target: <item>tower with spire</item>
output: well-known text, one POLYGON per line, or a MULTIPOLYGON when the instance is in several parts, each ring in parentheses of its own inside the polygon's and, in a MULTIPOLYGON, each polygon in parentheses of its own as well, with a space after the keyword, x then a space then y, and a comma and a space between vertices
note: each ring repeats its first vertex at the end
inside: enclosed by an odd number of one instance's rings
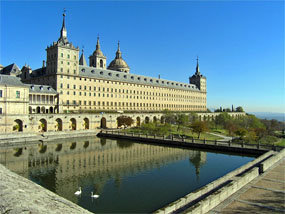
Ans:
POLYGON ((199 59, 197 55, 197 61, 196 70, 195 74, 191 77, 189 79, 189 83, 192 84, 196 85, 196 86, 201 92, 205 92, 205 94, 207 90, 206 89, 206 77, 204 76, 200 73, 199 64, 199 59))
MULTIPOLYGON (((74 47, 72 43, 68 41, 67 34, 65 19, 66 17, 66 12, 64 9, 63 18, 62 27, 61 27, 59 39, 51 45, 46 48, 47 53, 46 68, 46 74, 49 75, 76 75, 78 74, 79 67, 79 49, 78 47, 74 47)), ((54 89, 57 90, 57 85, 58 87, 59 83, 57 83, 53 85, 54 89)))
POLYGON ((102 52, 100 48, 99 35, 97 38, 96 50, 93 53, 89 58, 89 66, 92 67, 103 69, 106 69, 106 57, 102 52))

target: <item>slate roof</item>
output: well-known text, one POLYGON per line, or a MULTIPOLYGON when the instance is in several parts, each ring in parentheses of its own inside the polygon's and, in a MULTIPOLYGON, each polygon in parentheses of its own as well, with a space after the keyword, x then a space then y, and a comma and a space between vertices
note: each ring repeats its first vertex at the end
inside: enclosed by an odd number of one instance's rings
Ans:
POLYGON ((87 64, 85 58, 83 50, 79 61, 79 65, 87 66, 87 64))
POLYGON ((14 63, 12 64, 11 64, 3 68, 3 71, 2 69, 1 74, 8 74, 12 73, 17 74, 21 73, 21 72, 18 66, 14 63))
MULTIPOLYGON (((183 90, 199 91, 195 84, 191 84, 179 82, 156 78, 144 76, 143 75, 131 74, 112 70, 106 69, 105 70, 92 67, 79 65, 79 76, 82 77, 88 77, 101 79, 108 80, 124 82, 131 83, 141 84, 145 85, 154 86, 164 87, 183 90)), ((42 68, 40 68, 32 71, 32 77, 34 77, 41 76, 46 74, 46 67, 42 68)))
POLYGON ((42 76, 46 74, 46 67, 41 67, 43 68, 39 68, 37 69, 32 71, 31 77, 35 77, 42 76))
POLYGON ((37 85, 31 84, 27 84, 25 85, 29 87, 29 93, 39 93, 43 94, 41 93, 48 94, 58 94, 51 86, 45 85, 37 85))
POLYGON ((200 90, 194 84, 190 84, 179 82, 156 78, 133 74, 110 70, 105 70, 94 68, 95 67, 81 66, 79 64, 79 76, 84 77, 90 77, 107 80, 118 81, 130 83, 142 84, 152 86, 166 87, 169 88, 185 90, 198 91, 200 90))
POLYGON ((0 73, 0 85, 14 86, 23 87, 28 87, 28 86, 21 82, 20 78, 14 76, 6 75, 1 75, 0 73))

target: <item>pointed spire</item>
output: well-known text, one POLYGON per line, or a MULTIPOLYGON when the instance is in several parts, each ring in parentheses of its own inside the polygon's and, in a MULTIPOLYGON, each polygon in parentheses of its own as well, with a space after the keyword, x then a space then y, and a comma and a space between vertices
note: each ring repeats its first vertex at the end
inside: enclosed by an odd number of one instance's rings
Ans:
POLYGON ((58 41, 58 42, 62 42, 64 44, 68 43, 67 37, 67 33, 65 25, 65 19, 66 13, 65 15, 66 10, 64 8, 63 18, 63 22, 62 27, 60 33, 60 37, 58 41))
POLYGON ((120 41, 118 41, 118 48, 116 54, 116 59, 121 59, 122 57, 122 55, 120 49, 120 41))
POLYGON ((100 50, 99 36, 99 35, 98 33, 97 39, 96 50, 100 50))
POLYGON ((120 51, 120 41, 118 41, 118 50, 116 51, 120 51))
POLYGON ((62 29, 65 29, 66 31, 65 26, 65 19, 66 13, 65 15, 66 10, 64 8, 63 18, 63 22, 62 29))
POLYGON ((196 61, 197 59, 196 72, 195 74, 200 74, 199 69, 199 60, 198 55, 196 61))
POLYGON ((83 50, 84 46, 82 49, 82 53, 79 61, 79 65, 86 66, 87 66, 87 65, 84 54, 84 48, 83 50))

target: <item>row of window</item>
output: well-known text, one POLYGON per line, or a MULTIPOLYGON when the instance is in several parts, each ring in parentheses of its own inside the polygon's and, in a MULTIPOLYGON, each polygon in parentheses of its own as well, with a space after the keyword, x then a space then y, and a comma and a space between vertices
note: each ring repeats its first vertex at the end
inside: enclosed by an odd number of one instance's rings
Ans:
MULTIPOLYGON (((57 59, 57 54, 56 53, 52 54, 51 53, 47 55, 47 59, 57 59)), ((70 54, 66 54, 66 58, 69 59, 71 58, 71 55, 70 54)), ((64 54, 62 53, 60 54, 61 58, 64 58, 64 54)), ((73 58, 75 61, 77 57, 76 56, 75 54, 73 57, 73 58)))
MULTIPOLYGON (((181 90, 183 89, 176 89, 154 86, 145 85, 141 84, 131 83, 127 83, 118 81, 114 81, 104 80, 88 78, 80 77, 75 77, 74 75, 73 79, 76 80, 78 79, 84 81, 82 80, 87 81, 89 80, 91 83, 92 79, 94 82, 100 82, 100 81, 104 83, 116 84, 123 85, 134 86, 138 87, 151 88, 155 89, 155 88, 171 90, 174 91, 181 90)), ((191 88, 192 86, 180 83, 171 83, 171 85, 182 86, 191 88)), ((67 75, 66 78, 68 79, 72 78, 71 77, 67 75)), ((66 76, 62 75, 61 76, 62 79, 66 76)), ((63 72, 62 70, 61 72, 63 72)), ((76 72, 75 70, 74 72, 76 72)), ((163 80, 162 82, 164 82, 163 80)), ((197 93, 199 93, 198 91, 197 93)))
MULTIPOLYGON (((158 96, 167 97, 171 97, 188 98, 192 98, 194 99, 195 97, 184 95, 175 94, 171 94, 156 92, 140 91, 124 89, 120 89, 106 88, 106 92, 117 93, 135 94, 146 95, 158 96)), ((93 91, 101 91, 101 88, 99 87, 95 87, 87 86, 81 87, 83 86, 79 85, 79 90, 87 90, 92 91, 93 88, 93 91)), ((70 89, 70 84, 67 84, 66 87, 68 89, 70 89)), ((74 90, 77 89, 76 85, 73 85, 73 88, 74 90)), ((105 92, 105 88, 103 86, 102 88, 102 92, 105 92)), ((61 83, 60 86, 60 88, 63 88, 63 83, 61 83)))
MULTIPOLYGON (((16 91, 16 98, 20 98, 20 91, 16 91)), ((0 90, 0 98, 3 97, 3 90, 0 90)))
POLYGON ((93 101, 93 104, 92 101, 79 101, 73 100, 71 103, 68 99, 66 102, 67 105, 89 105, 106 106, 131 107, 156 107, 161 108, 159 107, 172 108, 206 108, 206 106, 196 105, 188 105, 170 104, 166 104, 148 103, 143 103, 119 102, 115 102, 93 101))
MULTIPOLYGON (((106 88, 102 87, 102 91, 105 92, 118 93, 137 94, 154 96, 171 97, 186 98, 190 99, 191 98, 195 99, 195 97, 193 96, 180 94, 164 93, 156 92, 140 91, 136 90, 120 89, 106 88)), ((86 84, 83 88, 80 84, 78 89, 77 86, 78 85, 73 85, 73 89, 86 90, 92 91, 93 88, 93 91, 101 91, 101 89, 100 87, 96 87, 86 86, 86 84)), ((70 84, 66 84, 66 88, 70 90, 71 86, 70 84)), ((64 88, 64 84, 62 82, 60 85, 60 88, 64 88)), ((193 95, 197 94, 199 93, 193 93, 193 95)))
MULTIPOLYGON (((149 100, 172 101, 189 102, 205 102, 206 100, 207 99, 196 97, 194 97, 190 99, 173 98, 168 98, 170 97, 164 98, 160 98, 159 96, 151 97, 140 96, 130 95, 123 95, 111 94, 97 93, 98 97, 102 97, 119 98, 140 99, 149 100)), ((76 96, 77 94, 80 96, 88 96, 88 93, 86 92, 82 92, 76 93, 76 91, 73 91, 73 95, 76 96)), ((93 93, 89 92, 89 97, 93 96, 96 97, 96 93, 93 93)), ((71 95, 72 94, 68 91, 67 90, 67 95, 71 95)), ((63 94, 62 90, 59 94, 63 94)))

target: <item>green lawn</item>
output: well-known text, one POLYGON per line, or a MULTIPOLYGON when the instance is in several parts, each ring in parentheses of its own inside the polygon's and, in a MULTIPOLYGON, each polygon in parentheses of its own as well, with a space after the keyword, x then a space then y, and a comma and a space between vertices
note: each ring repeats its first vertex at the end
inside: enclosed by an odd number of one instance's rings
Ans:
MULTIPOLYGON (((172 125, 166 135, 166 136, 171 134, 176 135, 185 135, 189 137, 198 138, 198 134, 191 131, 191 129, 185 127, 178 130, 176 125, 172 125)), ((151 130, 142 129, 141 127, 133 127, 135 128, 126 129, 122 130, 122 132, 133 133, 137 133, 148 134, 153 135, 154 133, 157 135, 163 135, 158 132, 151 130)), ((212 140, 216 140, 223 139, 217 136, 206 133, 201 133, 200 138, 201 139, 212 140)))
POLYGON ((282 139, 278 141, 275 145, 280 146, 281 146, 285 147, 285 139, 282 139))

